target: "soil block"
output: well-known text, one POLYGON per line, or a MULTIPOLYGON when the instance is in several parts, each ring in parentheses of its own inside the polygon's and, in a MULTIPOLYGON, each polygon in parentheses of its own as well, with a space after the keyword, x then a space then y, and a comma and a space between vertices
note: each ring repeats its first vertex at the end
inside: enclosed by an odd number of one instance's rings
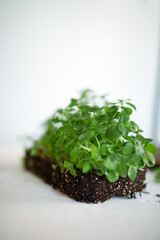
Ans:
POLYGON ((65 173, 61 173, 60 168, 53 169, 51 165, 52 165, 52 161, 46 158, 44 159, 40 157, 36 156, 31 156, 29 151, 27 151, 24 163, 25 164, 25 168, 29 170, 40 177, 47 183, 51 185, 55 188, 66 194, 77 201, 89 203, 91 202, 95 203, 102 202, 111 198, 112 197, 117 196, 129 198, 135 198, 135 192, 140 192, 147 186, 144 182, 146 173, 146 168, 143 169, 143 171, 138 171, 136 179, 133 182, 128 176, 125 178, 120 177, 117 181, 113 183, 109 182, 105 176, 99 176, 95 174, 89 173, 84 174, 79 170, 77 170, 77 176, 72 176, 69 172, 65 173))

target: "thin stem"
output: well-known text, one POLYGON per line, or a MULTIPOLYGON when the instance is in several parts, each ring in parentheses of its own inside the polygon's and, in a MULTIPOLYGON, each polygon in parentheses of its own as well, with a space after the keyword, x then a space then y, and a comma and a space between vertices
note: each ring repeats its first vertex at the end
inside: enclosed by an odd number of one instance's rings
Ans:
POLYGON ((82 145, 80 145, 82 148, 90 152, 91 152, 91 149, 82 145))
POLYGON ((99 148, 100 148, 100 144, 97 138, 97 136, 95 136, 95 138, 97 142, 99 148))

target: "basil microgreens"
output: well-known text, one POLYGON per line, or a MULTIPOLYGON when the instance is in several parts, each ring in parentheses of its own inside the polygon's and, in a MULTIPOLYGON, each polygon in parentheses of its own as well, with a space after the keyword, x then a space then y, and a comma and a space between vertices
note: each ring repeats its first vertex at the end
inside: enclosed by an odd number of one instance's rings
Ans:
POLYGON ((79 169, 84 173, 90 172, 99 175, 105 175, 110 182, 115 182, 121 177, 125 178, 128 175, 131 180, 135 180, 137 174, 137 170, 142 170, 146 166, 150 167, 154 166, 155 162, 154 156, 156 149, 154 145, 150 143, 153 139, 145 138, 141 135, 142 131, 136 123, 130 120, 130 115, 132 114, 132 110, 136 110, 136 107, 131 103, 129 99, 125 100, 118 100, 115 102, 108 102, 105 96, 99 97, 99 98, 103 103, 102 107, 96 104, 96 98, 91 90, 84 90, 79 99, 72 99, 69 105, 64 109, 58 109, 52 117, 45 122, 45 132, 41 137, 41 138, 35 141, 31 150, 32 155, 38 155, 52 159, 53 163, 53 168, 60 167, 62 172, 70 171, 73 176, 76 176, 77 169, 79 169))

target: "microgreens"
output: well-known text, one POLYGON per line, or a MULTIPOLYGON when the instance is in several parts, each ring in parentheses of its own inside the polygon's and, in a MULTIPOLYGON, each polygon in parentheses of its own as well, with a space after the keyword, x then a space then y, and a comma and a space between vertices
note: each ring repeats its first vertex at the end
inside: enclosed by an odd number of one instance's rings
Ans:
POLYGON ((101 106, 95 103, 96 98, 91 90, 84 90, 79 99, 72 99, 69 105, 64 109, 58 109, 52 117, 45 122, 45 132, 38 140, 34 141, 31 151, 31 155, 37 155, 49 158, 53 161, 52 168, 60 167, 61 171, 64 172, 68 171, 75 177, 77 173, 77 169, 79 169, 84 173, 90 172, 99 175, 105 175, 110 182, 115 182, 121 177, 125 178, 128 175, 131 180, 135 180, 137 174, 137 170, 143 170, 145 166, 152 167, 155 163, 154 155, 156 151, 155 145, 151 144, 152 139, 145 138, 140 134, 143 132, 136 123, 130 120, 130 116, 136 108, 129 99, 125 100, 118 100, 115 102, 108 102, 105 96, 97 98, 102 101, 103 105, 101 106))

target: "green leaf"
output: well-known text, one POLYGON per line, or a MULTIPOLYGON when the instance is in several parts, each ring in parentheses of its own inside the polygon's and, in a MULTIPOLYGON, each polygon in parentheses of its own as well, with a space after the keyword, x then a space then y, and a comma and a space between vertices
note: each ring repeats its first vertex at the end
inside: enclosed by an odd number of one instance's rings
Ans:
POLYGON ((91 138, 95 135, 95 131, 87 130, 89 131, 87 131, 79 136, 79 140, 82 140, 88 138, 86 139, 91 138))
POLYGON ((90 169, 90 164, 87 162, 86 161, 82 167, 82 172, 85 173, 89 171, 90 169))
POLYGON ((119 166, 117 167, 117 171, 121 177, 126 178, 127 176, 128 169, 126 165, 123 163, 119 164, 119 166))
POLYGON ((72 168, 70 170, 71 175, 76 176, 77 175, 75 170, 76 169, 72 168))
POLYGON ((72 97, 70 105, 68 106, 70 107, 79 105, 78 104, 78 103, 77 99, 73 99, 72 97))
POLYGON ((96 161, 93 161, 92 164, 93 168, 99 171, 100 170, 102 174, 102 176, 105 172, 105 169, 103 165, 102 164, 103 160, 101 159, 96 159, 96 161))
POLYGON ((74 169, 72 164, 67 161, 64 161, 64 167, 66 167, 70 172, 73 176, 76 176, 76 172, 75 169, 74 169))
POLYGON ((151 152, 147 151, 147 154, 150 161, 151 162, 150 167, 154 166, 155 164, 155 158, 153 154, 151 152))
POLYGON ((92 155, 93 158, 97 156, 98 152, 97 147, 93 144, 92 143, 90 147, 92 155))
POLYGON ((123 110, 123 112, 122 110, 119 114, 119 120, 118 118, 119 122, 119 123, 124 122, 128 122, 129 118, 129 116, 127 112, 123 110))
POLYGON ((126 104, 130 106, 135 110, 136 110, 136 109, 135 105, 129 102, 126 102, 126 104))
POLYGON ((156 147, 152 144, 147 144, 145 147, 145 149, 153 154, 157 153, 156 152, 156 147))
POLYGON ((125 107, 124 110, 127 114, 127 115, 131 115, 132 113, 132 109, 128 107, 125 107))
POLYGON ((110 108, 106 107, 108 108, 105 108, 105 113, 106 111, 107 115, 109 115, 110 118, 113 118, 116 114, 118 110, 118 107, 116 106, 111 106, 110 108))
POLYGON ((102 144, 101 147, 100 151, 103 156, 106 156, 107 154, 107 145, 106 144, 102 144))
POLYGON ((143 145, 145 143, 145 139, 142 135, 138 134, 137 133, 136 140, 142 143, 143 145))
POLYGON ((143 158, 141 158, 136 167, 138 168, 136 169, 142 169, 146 166, 145 162, 143 158))
POLYGON ((138 131, 139 129, 139 127, 135 122, 131 121, 128 123, 128 126, 131 132, 135 132, 134 133, 138 131))
POLYGON ((106 131, 106 136, 107 140, 114 141, 115 139, 119 139, 121 135, 121 134, 119 130, 120 129, 113 127, 115 128, 111 128, 106 131))
POLYGON ((83 166, 85 162, 83 158, 82 160, 81 160, 76 163, 76 168, 82 169, 83 166))
POLYGON ((140 160, 141 162, 141 156, 137 154, 135 154, 131 156, 129 162, 128 161, 128 166, 134 167, 138 167, 139 165, 140 160))
POLYGON ((66 161, 64 161, 64 167, 68 168, 69 170, 72 166, 72 164, 70 162, 66 161))
POLYGON ((135 145, 135 150, 136 154, 141 155, 139 156, 144 156, 144 152, 145 153, 143 145, 139 142, 138 141, 135 145))
POLYGON ((80 153, 80 149, 79 148, 75 148, 71 151, 70 155, 72 160, 74 161, 78 159, 80 153))
POLYGON ((123 149, 123 154, 126 155, 131 154, 133 150, 133 146, 134 148, 132 141, 131 143, 130 141, 126 143, 123 149))
POLYGON ((115 155, 108 156, 106 160, 103 161, 103 166, 110 170, 115 170, 117 166, 118 165, 120 160, 120 156, 117 154, 113 154, 115 155))
POLYGON ((122 123, 120 124, 119 125, 119 129, 122 134, 122 136, 124 136, 128 135, 129 130, 128 129, 126 125, 127 124, 122 123))
POLYGON ((115 150, 114 152, 114 147, 116 146, 112 145, 108 145, 108 147, 107 148, 109 153, 114 154, 115 150))
POLYGON ((146 144, 152 142, 153 140, 149 138, 144 138, 144 143, 146 144))
POLYGON ((130 166, 128 171, 128 175, 131 180, 134 181, 136 179, 137 173, 136 168, 130 166))
POLYGON ((61 137, 58 139, 57 140, 55 144, 55 147, 57 147, 57 146, 62 144, 63 143, 65 139, 64 140, 64 136, 62 137, 61 137))
POLYGON ((109 181, 112 182, 116 182, 119 178, 119 174, 115 171, 107 171, 107 172, 106 176, 109 181))

